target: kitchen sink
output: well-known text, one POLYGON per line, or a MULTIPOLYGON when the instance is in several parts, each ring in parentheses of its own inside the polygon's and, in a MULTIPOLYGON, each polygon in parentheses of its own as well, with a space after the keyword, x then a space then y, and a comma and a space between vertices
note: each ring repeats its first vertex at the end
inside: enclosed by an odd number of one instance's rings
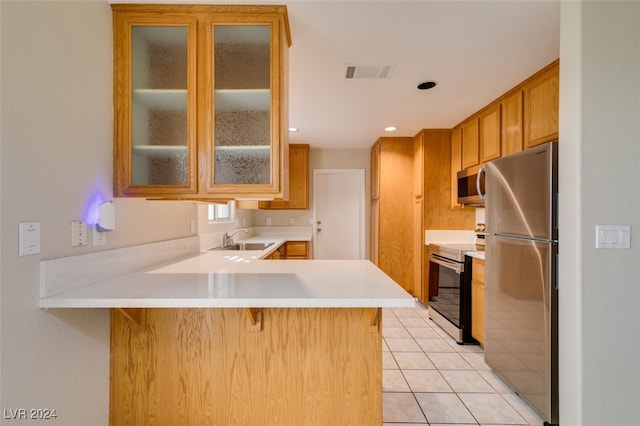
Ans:
POLYGON ((217 247, 210 250, 256 250, 261 251, 269 247, 275 243, 273 242, 248 242, 246 243, 235 243, 225 246, 217 247))

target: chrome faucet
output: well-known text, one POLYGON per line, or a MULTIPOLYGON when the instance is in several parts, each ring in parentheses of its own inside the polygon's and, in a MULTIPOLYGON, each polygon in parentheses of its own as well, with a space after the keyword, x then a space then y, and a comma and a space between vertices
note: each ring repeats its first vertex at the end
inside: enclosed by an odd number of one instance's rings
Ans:
POLYGON ((230 232, 228 231, 224 233, 222 242, 222 246, 224 247, 233 244, 233 236, 239 232, 243 232, 248 233, 248 229, 244 228, 242 228, 230 232))

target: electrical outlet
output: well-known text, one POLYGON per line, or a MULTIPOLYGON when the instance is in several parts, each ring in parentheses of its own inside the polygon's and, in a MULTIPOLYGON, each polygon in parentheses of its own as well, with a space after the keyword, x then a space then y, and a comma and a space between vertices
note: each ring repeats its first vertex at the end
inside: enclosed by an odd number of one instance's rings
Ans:
POLYGON ((71 226, 71 244, 73 247, 82 246, 87 244, 87 230, 86 223, 82 221, 72 221, 71 226))
POLYGON ((96 246, 105 245, 107 237, 106 238, 107 233, 103 231, 100 230, 97 224, 96 225, 93 230, 93 245, 96 246))
POLYGON ((296 221, 295 217, 290 217, 290 223, 291 225, 295 225, 296 221))
POLYGON ((196 219, 191 219, 190 222, 190 230, 191 234, 196 234, 197 230, 196 223, 196 219))
POLYGON ((266 220, 266 225, 272 225, 272 219, 271 217, 267 217, 266 220))

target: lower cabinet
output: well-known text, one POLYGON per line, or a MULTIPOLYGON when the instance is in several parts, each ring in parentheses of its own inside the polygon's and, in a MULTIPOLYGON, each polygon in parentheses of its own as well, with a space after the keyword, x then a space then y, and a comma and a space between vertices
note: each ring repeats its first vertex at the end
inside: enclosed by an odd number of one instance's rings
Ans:
POLYGON ((287 241, 286 244, 285 255, 286 259, 309 259, 309 245, 307 241, 287 241))
POLYGON ((297 259, 304 260, 310 258, 309 241, 287 241, 265 258, 267 260, 288 259, 297 259))
POLYGON ((471 295, 472 301, 472 326, 471 324, 472 337, 478 341, 484 348, 485 336, 485 309, 484 305, 485 295, 485 261, 477 258, 473 258, 472 269, 471 295))
POLYGON ((284 259, 285 257, 286 243, 285 243, 280 246, 274 251, 265 258, 267 260, 271 260, 284 259))

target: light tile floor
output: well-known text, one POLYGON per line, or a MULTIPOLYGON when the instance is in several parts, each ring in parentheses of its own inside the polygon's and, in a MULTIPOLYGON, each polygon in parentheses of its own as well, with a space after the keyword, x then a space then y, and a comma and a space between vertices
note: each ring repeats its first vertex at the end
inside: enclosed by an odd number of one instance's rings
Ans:
POLYGON ((411 425, 543 425, 543 420, 538 416, 492 372, 485 363, 481 347, 476 345, 459 345, 429 318, 427 308, 418 302, 415 308, 383 309, 383 425, 411 425))

